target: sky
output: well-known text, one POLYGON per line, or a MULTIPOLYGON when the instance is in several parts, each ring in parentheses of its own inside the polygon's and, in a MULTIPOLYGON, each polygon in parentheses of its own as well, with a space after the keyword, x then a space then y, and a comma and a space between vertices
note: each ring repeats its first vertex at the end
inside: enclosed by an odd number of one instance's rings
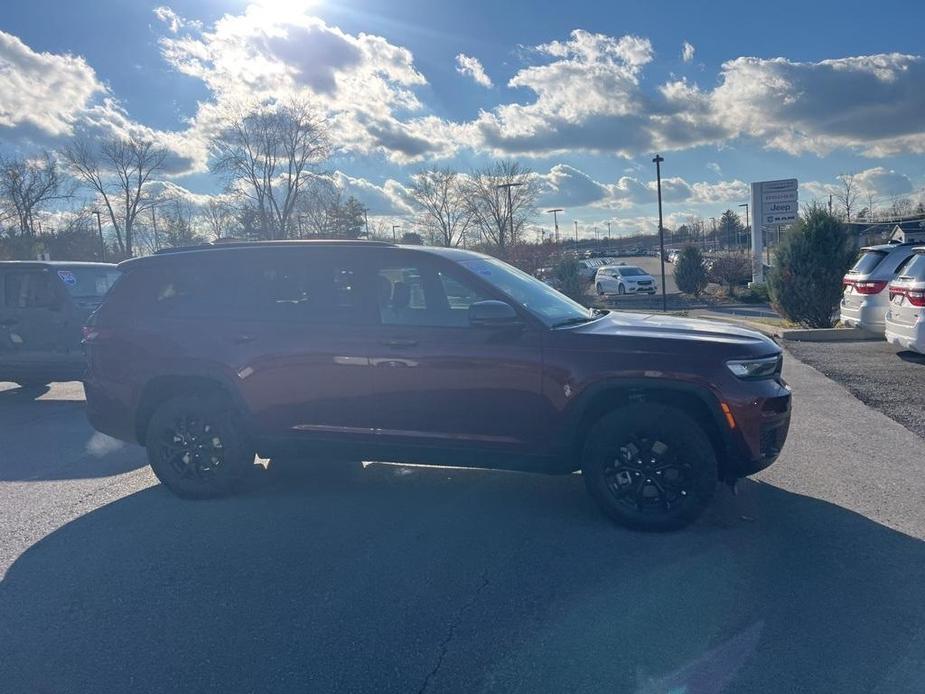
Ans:
POLYGON ((748 201, 748 182, 796 177, 802 202, 825 199, 838 188, 840 175, 854 174, 864 204, 886 206, 899 195, 919 202, 925 185, 925 61, 920 28, 925 22, 925 2, 768 2, 616 1, 606 2, 363 0, 167 0, 163 2, 116 0, 29 0, 0 6, 0 149, 24 153, 58 148, 71 136, 146 133, 171 151, 163 177, 175 191, 199 202, 221 192, 221 181, 208 173, 207 140, 229 110, 251 99, 307 96, 328 119, 336 151, 326 166, 340 186, 368 206, 372 217, 409 224, 413 214, 406 188, 413 173, 433 164, 467 170, 499 158, 517 159, 542 178, 541 208, 561 207, 560 226, 590 235, 610 222, 615 235, 657 229, 653 155, 661 153, 666 225, 677 225, 693 214, 708 218, 748 201))

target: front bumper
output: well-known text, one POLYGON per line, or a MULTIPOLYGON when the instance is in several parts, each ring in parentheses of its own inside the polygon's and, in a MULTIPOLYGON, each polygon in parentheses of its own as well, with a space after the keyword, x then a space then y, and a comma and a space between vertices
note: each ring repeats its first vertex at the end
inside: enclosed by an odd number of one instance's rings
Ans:
POLYGON ((731 411, 736 423, 736 428, 730 431, 730 444, 724 472, 727 478, 737 478, 753 474, 768 467, 778 459, 788 436, 791 416, 791 393, 789 387, 782 381, 774 381, 774 392, 739 405, 730 405, 731 411))

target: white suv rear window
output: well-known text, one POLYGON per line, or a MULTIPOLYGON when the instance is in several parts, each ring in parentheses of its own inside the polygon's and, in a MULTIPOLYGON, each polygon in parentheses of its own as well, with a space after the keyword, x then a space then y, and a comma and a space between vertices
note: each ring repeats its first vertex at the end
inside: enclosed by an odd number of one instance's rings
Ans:
POLYGON ((863 275, 870 275, 874 270, 887 255, 884 251, 865 250, 861 255, 855 264, 851 269, 851 272, 863 275))

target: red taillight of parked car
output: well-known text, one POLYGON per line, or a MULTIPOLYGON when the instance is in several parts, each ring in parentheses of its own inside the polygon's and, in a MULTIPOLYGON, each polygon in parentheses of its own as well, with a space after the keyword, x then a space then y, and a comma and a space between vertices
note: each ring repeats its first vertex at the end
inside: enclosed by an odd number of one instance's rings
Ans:
POLYGON ((925 290, 919 289, 913 290, 900 287, 890 287, 890 299, 892 300, 894 296, 905 296, 907 301, 913 306, 918 307, 925 307, 925 290))
POLYGON ((887 281, 864 281, 844 279, 843 284, 845 287, 852 286, 858 294, 867 295, 875 295, 880 293, 887 285, 887 281))

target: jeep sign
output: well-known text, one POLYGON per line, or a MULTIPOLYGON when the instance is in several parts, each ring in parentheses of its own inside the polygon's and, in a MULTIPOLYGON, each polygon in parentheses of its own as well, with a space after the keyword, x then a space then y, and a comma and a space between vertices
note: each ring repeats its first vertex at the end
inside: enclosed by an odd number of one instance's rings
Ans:
POLYGON ((764 268, 762 254, 764 243, 764 230, 780 226, 789 225, 798 219, 798 182, 796 178, 770 181, 756 182, 751 184, 752 234, 753 266, 753 282, 761 284, 764 280, 764 268))

